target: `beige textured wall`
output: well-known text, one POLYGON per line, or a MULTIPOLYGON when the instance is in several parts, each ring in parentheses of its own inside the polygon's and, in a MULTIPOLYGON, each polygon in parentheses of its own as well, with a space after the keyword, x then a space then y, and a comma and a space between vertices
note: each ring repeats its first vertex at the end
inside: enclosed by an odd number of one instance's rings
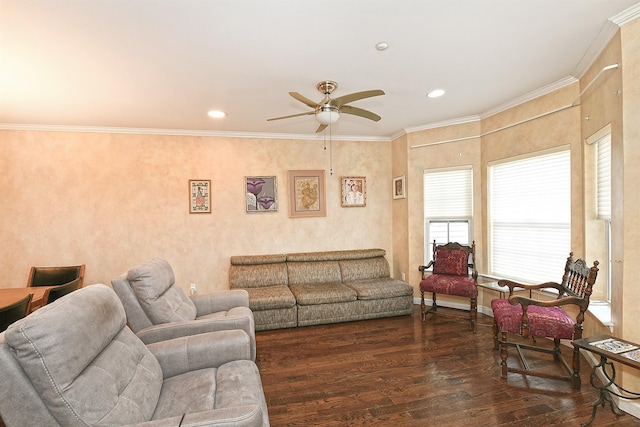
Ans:
POLYGON ((324 141, 226 138, 151 135, 22 131, 0 131, 0 198, 2 206, 0 229, 3 244, 0 249, 3 277, 0 287, 24 287, 31 266, 87 264, 86 283, 109 283, 112 278, 153 257, 165 257, 174 268, 177 281, 186 291, 192 281, 197 283, 199 292, 228 288, 229 257, 233 255, 380 247, 386 250, 389 262, 393 263, 391 216, 391 164, 379 159, 390 159, 390 142, 333 141, 331 150, 324 150, 324 141), (326 170, 327 216, 318 218, 288 218, 287 171, 294 169, 322 169, 326 170), (279 210, 275 213, 245 213, 244 177, 248 175, 277 176, 279 210), (340 204, 340 175, 366 176, 367 180, 367 207, 342 208, 340 204), (188 179, 212 179, 212 214, 189 214, 188 179), (332 153, 333 177, 329 174, 332 153))
MULTIPOLYGON (((408 262, 409 258, 409 236, 408 227, 409 221, 408 198, 392 199, 393 237, 394 259, 394 264, 393 269, 396 273, 396 277, 400 278, 403 272, 405 275, 405 280, 409 280, 411 267, 408 262)), ((407 169, 408 159, 407 136, 408 135, 404 134, 392 142, 392 177, 396 177, 405 176, 405 185, 407 182, 407 169)), ((392 187, 392 195, 394 190, 392 187)))

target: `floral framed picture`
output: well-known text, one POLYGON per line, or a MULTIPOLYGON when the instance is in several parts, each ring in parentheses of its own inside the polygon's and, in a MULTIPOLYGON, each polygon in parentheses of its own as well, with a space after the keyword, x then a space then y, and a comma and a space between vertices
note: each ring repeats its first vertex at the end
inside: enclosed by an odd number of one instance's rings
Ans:
POLYGON ((245 181, 246 207, 246 213, 265 212, 277 212, 278 208, 277 197, 277 182, 275 176, 246 176, 245 181))
POLYGON ((402 176, 396 177, 393 180, 393 199, 399 199, 406 198, 406 182, 405 177, 403 174, 402 176))
POLYGON ((290 170, 289 175, 289 217, 317 217, 326 216, 325 170, 290 170))
POLYGON ((211 213, 211 199, 210 201, 211 180, 189 180, 190 208, 190 213, 211 213))
POLYGON ((366 177, 358 176, 360 177, 341 177, 341 207, 366 207, 366 177))

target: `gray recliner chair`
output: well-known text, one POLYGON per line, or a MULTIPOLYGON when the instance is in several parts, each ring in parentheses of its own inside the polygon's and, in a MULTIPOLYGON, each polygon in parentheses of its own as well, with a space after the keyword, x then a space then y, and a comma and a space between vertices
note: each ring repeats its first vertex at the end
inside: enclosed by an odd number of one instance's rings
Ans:
POLYGON ((251 356, 254 361, 256 353, 254 316, 249 307, 249 296, 245 290, 223 290, 201 295, 187 296, 181 288, 175 284, 175 275, 170 265, 165 259, 155 258, 139 266, 133 268, 126 274, 112 280, 112 286, 124 306, 129 326, 144 343, 148 344, 178 337, 214 331, 240 329, 245 331, 250 337, 251 356))
POLYGON ((258 367, 250 358, 247 334, 241 330, 221 331, 183 337, 146 345, 127 327, 124 309, 114 292, 105 285, 91 285, 63 297, 11 325, 0 337, 0 415, 7 426, 109 426, 122 425, 167 426, 269 426, 268 415, 258 367))

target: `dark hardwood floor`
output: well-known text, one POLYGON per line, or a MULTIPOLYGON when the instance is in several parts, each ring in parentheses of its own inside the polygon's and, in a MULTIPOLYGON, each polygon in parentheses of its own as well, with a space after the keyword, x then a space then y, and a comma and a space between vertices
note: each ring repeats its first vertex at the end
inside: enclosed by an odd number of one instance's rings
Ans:
MULTIPOLYGON (((590 366, 582 359, 582 391, 573 391, 567 382, 510 374, 507 380, 501 379, 499 373, 499 354, 493 348, 490 317, 479 315, 480 324, 476 335, 468 330, 468 324, 460 320, 443 316, 428 316, 426 324, 421 322, 417 306, 414 315, 339 324, 257 332, 257 363, 260 369, 272 426, 357 426, 361 425, 400 426, 577 426, 588 420, 598 395, 589 383, 590 366)), ((617 417, 607 408, 599 407, 593 426, 640 426, 640 420, 629 415, 617 417)), ((532 353, 531 365, 554 368, 550 355, 532 353)), ((565 357, 571 350, 566 348, 565 357)))

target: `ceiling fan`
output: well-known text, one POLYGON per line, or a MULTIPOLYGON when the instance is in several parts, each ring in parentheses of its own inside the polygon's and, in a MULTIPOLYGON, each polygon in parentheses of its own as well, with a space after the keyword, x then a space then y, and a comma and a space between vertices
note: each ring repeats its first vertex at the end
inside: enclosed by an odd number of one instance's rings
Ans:
POLYGON ((320 124, 316 132, 322 132, 327 126, 336 122, 342 113, 354 115, 366 118, 378 122, 382 117, 370 111, 348 105, 348 103, 367 98, 386 94, 381 90, 371 90, 353 93, 333 99, 329 96, 339 86, 336 82, 327 80, 318 83, 316 87, 320 92, 324 94, 324 98, 318 103, 314 102, 307 98, 296 92, 288 92, 292 97, 310 107, 314 109, 313 111, 285 116, 268 119, 267 121, 277 120, 307 115, 315 115, 316 119, 320 124))

